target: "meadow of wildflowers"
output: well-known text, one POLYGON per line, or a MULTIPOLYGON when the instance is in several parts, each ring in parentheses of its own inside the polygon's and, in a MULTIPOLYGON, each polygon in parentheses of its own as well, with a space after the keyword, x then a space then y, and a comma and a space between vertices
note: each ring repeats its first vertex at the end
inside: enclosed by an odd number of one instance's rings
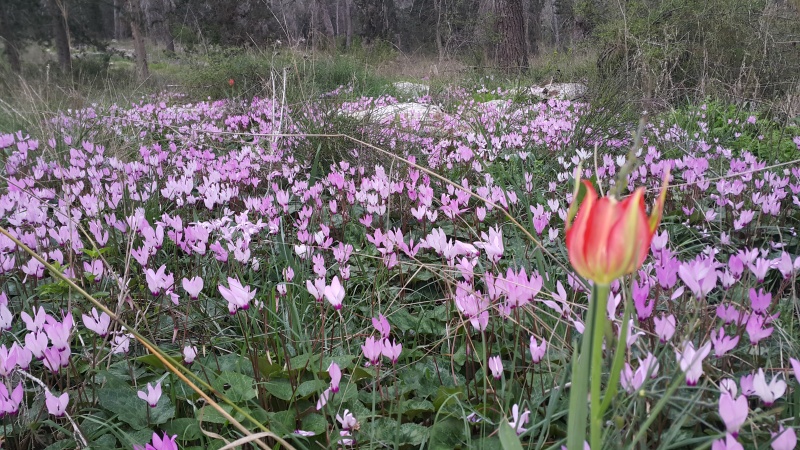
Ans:
MULTIPOLYGON (((583 448, 585 440, 605 448, 795 448, 800 412, 798 321, 800 185, 799 158, 771 159, 753 146, 764 122, 746 114, 720 122, 719 111, 704 106, 690 111, 682 121, 652 120, 635 140, 636 123, 593 128, 590 104, 566 101, 478 103, 465 91, 452 89, 435 117, 402 115, 369 122, 347 114, 398 103, 390 97, 338 100, 334 95, 294 108, 265 99, 189 103, 176 95, 162 95, 133 104, 64 112, 47 124, 52 135, 0 134, 0 378, 4 445, 8 448, 183 449, 251 447, 322 448, 562 448, 583 448), (583 332, 593 331, 597 373, 582 400, 573 368, 583 332), (642 214, 633 228, 607 230, 618 206, 642 214), (595 214, 577 212, 578 204, 593 196, 620 198, 619 204, 597 199, 595 214), (592 326, 587 310, 593 292, 603 294, 594 313, 602 327, 592 326), (574 432, 575 401, 591 418, 574 432), (602 249, 605 244, 628 250, 622 257, 602 249), (337 135, 346 126, 357 140, 337 135)), ((414 101, 428 105, 436 100, 426 95, 414 101)))

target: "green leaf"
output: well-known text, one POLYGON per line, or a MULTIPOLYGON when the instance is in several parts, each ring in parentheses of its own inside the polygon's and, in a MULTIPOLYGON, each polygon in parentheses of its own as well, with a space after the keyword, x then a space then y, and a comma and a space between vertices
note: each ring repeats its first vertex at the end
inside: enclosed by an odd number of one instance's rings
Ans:
POLYGON ((291 400, 293 396, 293 389, 291 383, 286 379, 274 379, 262 383, 265 389, 272 395, 282 400, 287 401, 291 400))
POLYGON ((306 398, 310 395, 316 393, 320 393, 329 385, 325 381, 319 380, 311 380, 301 383, 297 390, 296 395, 299 398, 306 398))
POLYGON ((186 441, 196 440, 201 438, 202 434, 198 420, 195 418, 178 418, 167 423, 161 428, 169 435, 177 435, 179 440, 186 441))
POLYGON ((137 397, 133 389, 106 388, 98 390, 97 394, 99 405, 117 415, 118 419, 130 425, 135 430, 142 430, 147 428, 147 411, 148 405, 137 397))
POLYGON ((500 425, 498 434, 503 450, 522 450, 522 446, 519 438, 506 419, 503 419, 500 425))
MULTIPOLYGON (((229 421, 214 408, 208 405, 206 405, 199 410, 197 414, 198 421, 202 423, 208 423, 225 424, 229 421)), ((230 415, 233 409, 230 405, 229 405, 219 405, 230 415)))
MULTIPOLYGON (((156 355, 152 354, 146 354, 135 359, 140 362, 153 368, 161 370, 165 370, 165 367, 163 363, 156 355)), ((170 362, 175 365, 179 365, 182 364, 182 357, 169 356, 170 362)))
POLYGON ((282 411, 280 412, 270 414, 269 427, 276 434, 283 436, 290 434, 295 430, 295 415, 293 411, 282 411))
POLYGON ((324 416, 316 413, 312 413, 305 417, 302 421, 302 430, 316 433, 318 435, 324 435, 327 430, 328 423, 324 416))
POLYGON ((429 429, 421 425, 414 423, 406 423, 400 426, 401 443, 417 447, 421 446, 425 442, 426 442, 429 436, 429 429))
POLYGON ((412 418, 423 413, 435 411, 434 404, 427 400, 414 399, 410 399, 402 402, 400 409, 401 413, 412 418))
POLYGON ((115 448, 117 441, 116 437, 112 434, 106 434, 102 436, 93 440, 90 448, 100 450, 102 449, 115 448))
POLYGON ((451 450, 463 446, 466 440, 466 432, 464 420, 448 419, 437 421, 430 429, 430 450, 451 450))
POLYGON ((222 393, 232 401, 236 403, 242 403, 256 397, 257 393, 254 387, 254 381, 251 377, 235 372, 223 372, 215 379, 212 385, 215 389, 222 393))
POLYGON ((269 363, 266 357, 259 357, 257 362, 259 371, 262 375, 266 377, 270 377, 274 374, 282 371, 282 366, 278 364, 273 363, 269 363))

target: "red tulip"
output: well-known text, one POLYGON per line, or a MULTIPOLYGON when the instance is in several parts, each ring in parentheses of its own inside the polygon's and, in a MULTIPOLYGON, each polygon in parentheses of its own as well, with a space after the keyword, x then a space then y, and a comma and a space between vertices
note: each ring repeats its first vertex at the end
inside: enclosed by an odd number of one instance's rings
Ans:
POLYGON ((575 271, 583 277, 602 285, 607 285, 621 276, 632 273, 641 266, 649 251, 651 240, 661 219, 669 173, 666 172, 660 195, 654 206, 650 216, 646 214, 643 200, 644 196, 644 188, 639 188, 630 196, 621 201, 608 197, 599 198, 591 183, 585 180, 583 182, 587 192, 575 217, 575 210, 577 206, 577 193, 570 208, 566 225, 566 243, 569 259, 575 271))
POLYGON ((232 79, 229 79, 228 84, 229 82, 229 86, 233 87, 235 83, 234 79, 230 78, 232 79))

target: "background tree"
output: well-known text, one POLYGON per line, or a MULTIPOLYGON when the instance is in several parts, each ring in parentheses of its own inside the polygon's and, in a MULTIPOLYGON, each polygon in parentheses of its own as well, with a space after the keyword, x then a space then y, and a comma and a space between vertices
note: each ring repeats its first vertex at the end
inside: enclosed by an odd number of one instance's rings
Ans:
POLYGON ((58 57, 59 66, 63 72, 69 72, 71 69, 71 57, 70 40, 68 26, 68 12, 66 0, 48 0, 48 6, 51 19, 52 35, 55 45, 58 57))

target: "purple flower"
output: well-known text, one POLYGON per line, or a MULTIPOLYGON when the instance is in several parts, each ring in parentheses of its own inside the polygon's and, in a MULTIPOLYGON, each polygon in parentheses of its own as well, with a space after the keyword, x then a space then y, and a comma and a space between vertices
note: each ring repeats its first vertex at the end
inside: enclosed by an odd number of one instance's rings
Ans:
POLYGON ((67 406, 69 402, 69 396, 66 392, 57 397, 50 392, 49 390, 45 390, 46 406, 49 414, 59 417, 64 415, 67 406))
POLYGON ((724 439, 715 440, 712 444, 711 450, 744 450, 743 446, 739 443, 733 435, 727 434, 724 439))
POLYGON ((719 358, 729 351, 736 347, 739 340, 739 336, 729 337, 731 336, 726 336, 723 328, 721 328, 716 332, 711 332, 711 341, 714 347, 715 356, 719 358))
POLYGON ((676 328, 676 320, 674 316, 670 315, 665 318, 663 316, 654 318, 655 330, 656 333, 662 343, 666 343, 668 341, 672 338, 675 332, 676 328))
POLYGON ((392 364, 396 364, 402 351, 402 345, 394 341, 391 344, 388 339, 384 339, 382 345, 382 354, 391 360, 392 364))
POLYGON ((370 336, 361 347, 364 357, 369 360, 372 365, 376 365, 379 364, 382 351, 382 341, 371 336, 370 336))
POLYGON ((770 307, 772 299, 772 294, 768 292, 764 292, 763 288, 760 288, 758 292, 752 287, 749 291, 749 297, 751 302, 751 306, 754 312, 761 314, 765 313, 768 308, 770 307))
POLYGON ((758 397, 764 402, 765 406, 770 407, 778 398, 782 397, 785 392, 787 386, 785 381, 779 379, 777 375, 773 377, 771 382, 767 383, 765 374, 762 368, 760 368, 753 378, 753 389, 758 397))
POLYGON ((197 348, 194 346, 188 346, 188 345, 184 347, 183 352, 184 360, 183 360, 186 365, 189 365, 193 363, 197 355, 197 348))
POLYGON ((143 447, 138 445, 134 445, 134 450, 179 450, 176 442, 177 435, 170 437, 167 436, 166 432, 163 434, 163 438, 159 437, 156 433, 153 433, 152 439, 152 443, 148 443, 143 447))
POLYGON ((767 273, 771 267, 770 261, 766 259, 761 258, 757 258, 752 264, 748 265, 751 271, 756 277, 759 283, 763 282, 765 278, 767 273))
POLYGON ((110 316, 104 312, 98 315, 97 309, 93 307, 91 312, 91 316, 82 315, 82 319, 84 324, 89 330, 93 331, 102 337, 107 336, 110 323, 110 316))
POLYGON ((331 378, 330 388, 331 392, 335 393, 339 391, 339 386, 342 374, 341 370, 338 364, 334 362, 332 362, 327 370, 329 375, 331 378))
POLYGON ((745 329, 749 336, 751 344, 755 345, 762 340, 770 336, 773 331, 773 327, 765 327, 769 320, 763 316, 752 314, 748 320, 745 329))
POLYGON ((512 420, 508 422, 512 429, 514 429, 518 436, 526 432, 528 430, 523 426, 528 422, 528 418, 530 411, 526 409, 521 415, 518 404, 514 404, 512 407, 512 420))
POLYGON ((331 388, 329 387, 323 391, 318 400, 316 406, 316 410, 321 410, 327 403, 329 399, 332 392, 331 388))
POLYGON ((356 430, 359 428, 359 424, 357 420, 351 412, 347 409, 345 409, 342 415, 337 414, 336 419, 340 424, 342 429, 348 431, 352 430, 356 430))
POLYGON ((535 336, 530 336, 530 350, 533 363, 539 363, 543 358, 546 353, 547 343, 543 338, 540 345, 538 344, 535 336))
POLYGON ((328 301, 336 310, 340 310, 342 307, 342 302, 345 295, 345 291, 340 282, 338 276, 334 276, 330 286, 325 286, 324 291, 324 296, 328 301))
POLYGON ((196 276, 191 279, 183 278, 182 283, 183 288, 190 296, 194 300, 198 299, 199 295, 203 288, 204 284, 203 280, 200 276, 196 276))
POLYGON ((492 374, 495 379, 501 379, 503 372, 503 368, 502 361, 500 356, 494 356, 489 358, 488 363, 489 368, 492 374))
POLYGON ((391 327, 386 317, 381 314, 380 313, 378 318, 372 318, 372 323, 374 328, 380 333, 382 338, 388 338, 390 333, 391 327))
POLYGON ((162 394, 162 390, 160 381, 153 387, 149 382, 147 385, 147 394, 143 391, 138 391, 137 395, 141 399, 147 402, 149 406, 153 408, 157 406, 159 400, 162 394))
POLYGON ((682 371, 685 372, 687 385, 692 386, 696 385, 700 377, 703 373, 702 362, 708 355, 711 349, 711 343, 707 342, 696 351, 692 342, 684 343, 682 352, 676 351, 676 357, 682 371))
POLYGON ((773 450, 793 450, 797 444, 797 437, 794 429, 790 427, 785 429, 782 424, 779 424, 779 429, 777 433, 771 433, 773 439, 771 446, 773 450))
POLYGON ((791 363, 793 373, 796 379, 800 379, 800 363, 797 359, 791 358, 790 359, 790 365, 791 363))
POLYGON ((713 265, 713 261, 698 259, 690 262, 681 264, 678 273, 680 277, 696 298, 704 298, 716 285, 718 275, 713 265))
POLYGON ((252 290, 249 286, 245 287, 236 279, 229 277, 228 278, 229 289, 221 285, 218 288, 223 297, 228 301, 228 306, 230 314, 235 314, 238 309, 248 309, 250 301, 254 299, 256 294, 256 290, 252 290))
POLYGON ((744 395, 734 399, 732 395, 727 393, 722 393, 720 397, 718 408, 719 414, 726 426, 726 431, 731 434, 734 438, 738 436, 739 430, 746 420, 748 416, 749 410, 747 400, 744 395))

